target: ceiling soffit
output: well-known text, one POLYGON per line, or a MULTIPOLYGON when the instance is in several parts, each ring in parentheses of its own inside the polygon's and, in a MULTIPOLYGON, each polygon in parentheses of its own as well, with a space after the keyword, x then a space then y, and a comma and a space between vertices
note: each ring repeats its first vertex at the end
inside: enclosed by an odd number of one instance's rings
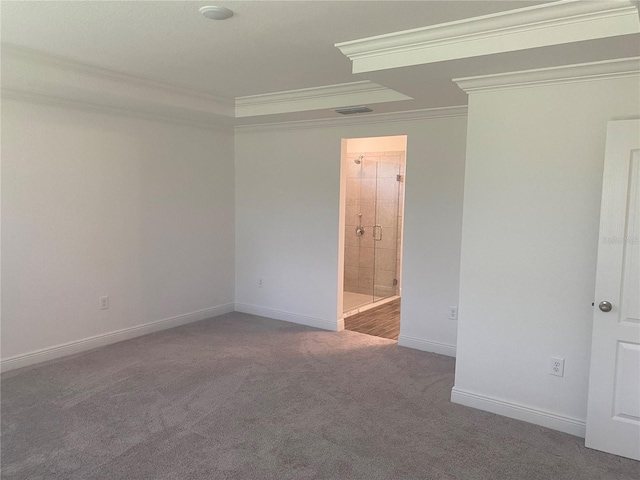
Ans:
POLYGON ((367 80, 356 82, 267 94, 241 97, 236 98, 236 103, 235 117, 244 117, 325 109, 330 109, 361 104, 372 104, 413 99, 408 96, 367 80))
POLYGON ((625 0, 605 1, 562 0, 554 2, 472 18, 336 44, 337 48, 352 61, 352 73, 359 73, 418 65, 529 49, 616 36, 640 33, 640 26, 637 7, 625 0))

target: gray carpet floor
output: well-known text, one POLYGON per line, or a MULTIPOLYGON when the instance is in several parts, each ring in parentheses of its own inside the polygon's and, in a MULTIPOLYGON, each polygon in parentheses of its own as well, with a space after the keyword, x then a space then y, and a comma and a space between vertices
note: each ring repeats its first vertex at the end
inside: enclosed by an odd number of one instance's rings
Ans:
POLYGON ((348 331, 334 333, 239 313, 234 313, 165 331, 2 375, 1 461, 3 479, 240 479, 244 480, 281 479, 389 480, 398 479, 640 479, 640 463, 585 448, 580 438, 454 404, 449 399, 454 377, 454 359, 400 347, 393 341, 348 331))

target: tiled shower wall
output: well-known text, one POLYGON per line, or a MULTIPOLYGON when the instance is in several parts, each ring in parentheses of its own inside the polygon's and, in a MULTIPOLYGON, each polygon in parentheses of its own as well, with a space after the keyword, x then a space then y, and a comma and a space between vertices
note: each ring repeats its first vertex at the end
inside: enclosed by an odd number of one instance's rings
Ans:
POLYGON ((346 208, 344 289, 347 291, 381 297, 399 294, 400 286, 402 214, 404 203, 405 152, 367 152, 349 153, 346 158, 347 183, 346 188, 346 208), (376 243, 374 250, 373 227, 376 221, 382 225, 382 240, 376 243), (366 229, 363 236, 356 235, 356 229, 360 224, 366 229), (363 155, 362 165, 358 165, 353 161, 363 155), (393 279, 398 279, 398 285, 393 285, 393 279), (401 182, 397 180, 397 174, 401 174, 401 182), (377 200, 378 217, 376 220, 376 202, 377 200), (361 222, 358 213, 362 214, 361 222))

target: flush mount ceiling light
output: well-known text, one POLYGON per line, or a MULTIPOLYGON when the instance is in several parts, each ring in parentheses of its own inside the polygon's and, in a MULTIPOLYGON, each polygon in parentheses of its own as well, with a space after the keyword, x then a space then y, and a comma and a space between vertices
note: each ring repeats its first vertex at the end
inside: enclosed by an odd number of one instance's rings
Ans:
POLYGON ((223 20, 233 16, 233 11, 229 9, 224 7, 214 6, 204 6, 199 9, 200 13, 204 16, 209 19, 216 20, 223 20))

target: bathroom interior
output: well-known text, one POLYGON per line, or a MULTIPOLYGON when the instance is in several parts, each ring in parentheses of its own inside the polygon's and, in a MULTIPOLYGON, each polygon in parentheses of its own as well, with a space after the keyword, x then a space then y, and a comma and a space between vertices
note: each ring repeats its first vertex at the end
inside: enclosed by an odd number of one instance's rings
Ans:
POLYGON ((344 235, 343 306, 342 311, 346 329, 397 340, 400 324, 400 313, 403 215, 407 135, 383 137, 352 138, 343 143, 342 170, 346 183, 342 200, 345 208, 344 235))

